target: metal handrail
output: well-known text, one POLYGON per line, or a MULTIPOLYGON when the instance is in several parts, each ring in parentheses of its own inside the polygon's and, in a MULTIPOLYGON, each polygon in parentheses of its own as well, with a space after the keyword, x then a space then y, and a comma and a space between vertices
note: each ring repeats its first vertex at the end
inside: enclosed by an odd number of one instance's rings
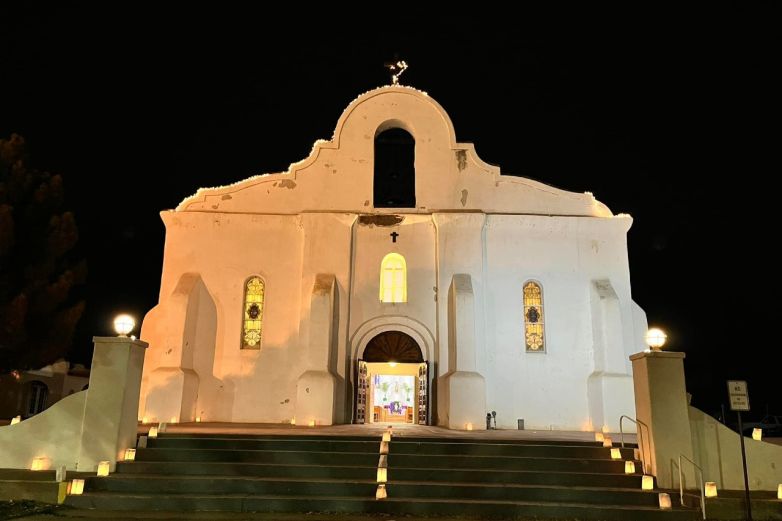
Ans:
MULTIPOLYGON (((643 473, 646 474, 648 469, 644 439, 643 430, 637 427, 637 432, 639 436, 639 445, 642 467, 643 473)), ((638 427, 642 426, 647 428, 647 433, 649 433, 649 427, 642 421, 636 418, 634 419, 623 414, 620 418, 620 435, 621 447, 624 448, 623 420, 626 419, 634 423, 638 427)), ((651 451, 649 454, 651 460, 651 451)))
POLYGON ((704 520, 706 520, 705 499, 705 493, 703 471, 696 463, 687 457, 680 453, 678 460, 679 481, 680 495, 680 504, 684 507, 684 495, 682 463, 683 458, 692 464, 694 468, 698 470, 700 478, 700 489, 702 516, 704 520))

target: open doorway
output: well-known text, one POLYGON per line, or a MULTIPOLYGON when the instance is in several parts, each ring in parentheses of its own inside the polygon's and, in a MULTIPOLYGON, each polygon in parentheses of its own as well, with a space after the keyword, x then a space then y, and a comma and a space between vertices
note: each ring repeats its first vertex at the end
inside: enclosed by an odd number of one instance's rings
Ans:
POLYGON ((356 396, 355 423, 401 423, 426 425, 428 421, 428 364, 424 360, 418 344, 407 334, 397 331, 390 331, 379 334, 371 340, 364 351, 364 358, 357 361, 356 380, 356 396))

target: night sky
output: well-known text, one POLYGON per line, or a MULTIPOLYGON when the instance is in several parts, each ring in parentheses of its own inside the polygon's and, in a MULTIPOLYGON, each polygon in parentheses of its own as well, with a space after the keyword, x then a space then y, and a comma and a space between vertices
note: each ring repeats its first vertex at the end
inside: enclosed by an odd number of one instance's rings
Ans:
POLYGON ((329 139, 342 110, 359 94, 389 82, 383 63, 397 55, 411 64, 401 82, 426 91, 451 115, 459 141, 473 141, 481 158, 502 168, 504 174, 520 175, 575 192, 591 191, 615 213, 630 213, 635 220, 628 239, 634 300, 646 310, 650 323, 667 329, 672 350, 686 351, 687 380, 694 404, 714 414, 726 397, 725 378, 748 379, 753 414, 782 413, 781 371, 775 363, 778 340, 776 229, 778 200, 772 188, 780 172, 780 12, 777 6, 684 11, 520 14, 482 18, 476 13, 423 20, 403 10, 385 22, 374 16, 354 25, 321 12, 301 26, 294 17, 277 18, 252 11, 170 11, 133 6, 132 10, 68 6, 45 11, 0 7, 0 138, 17 132, 27 139, 33 166, 63 175, 68 205, 76 214, 82 251, 88 262, 87 305, 70 358, 89 364, 92 336, 111 334, 110 320, 119 310, 141 316, 157 302, 165 231, 157 212, 174 207, 199 187, 229 184, 254 174, 280 171, 308 154, 316 138, 329 139))

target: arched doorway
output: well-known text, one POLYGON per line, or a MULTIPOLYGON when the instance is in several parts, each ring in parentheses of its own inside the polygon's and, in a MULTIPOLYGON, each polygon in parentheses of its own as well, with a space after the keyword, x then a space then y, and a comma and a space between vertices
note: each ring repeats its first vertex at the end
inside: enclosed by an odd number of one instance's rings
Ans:
POLYGON ((355 415, 355 423, 404 423, 427 424, 428 414, 428 365, 417 342, 409 335, 400 331, 385 331, 372 338, 364 349, 363 358, 357 361, 355 415))

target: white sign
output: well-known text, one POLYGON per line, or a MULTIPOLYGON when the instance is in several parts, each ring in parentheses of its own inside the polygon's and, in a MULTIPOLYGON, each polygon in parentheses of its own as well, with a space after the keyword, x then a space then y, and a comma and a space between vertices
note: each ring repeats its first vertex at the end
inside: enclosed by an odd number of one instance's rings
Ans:
POLYGON ((747 387, 747 381, 727 381, 730 403, 730 407, 732 411, 750 411, 747 387))

